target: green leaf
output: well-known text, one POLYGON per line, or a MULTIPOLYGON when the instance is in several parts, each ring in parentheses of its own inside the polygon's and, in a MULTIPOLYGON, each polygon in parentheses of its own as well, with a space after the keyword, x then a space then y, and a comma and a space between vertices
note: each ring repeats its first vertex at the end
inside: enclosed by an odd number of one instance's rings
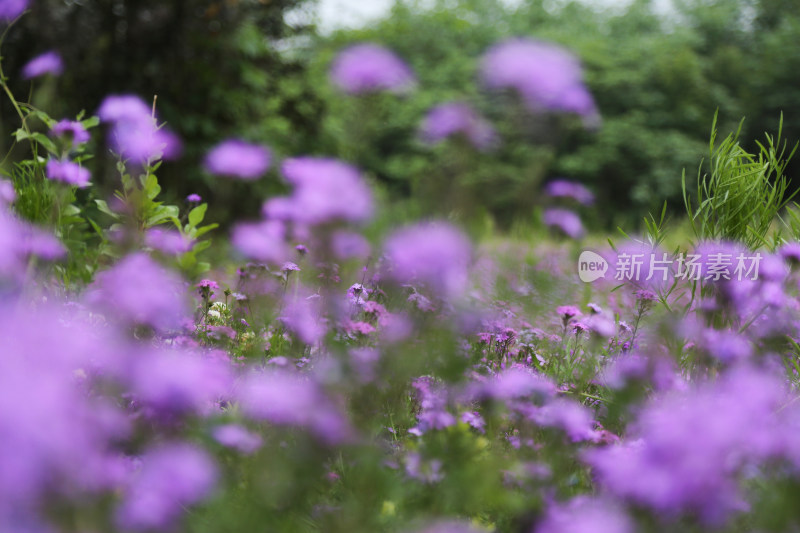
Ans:
POLYGON ((207 202, 197 206, 190 211, 188 215, 188 222, 191 227, 195 227, 203 221, 208 206, 207 202))
POLYGON ((106 201, 99 199, 94 199, 99 211, 119 221, 120 216, 109 208, 106 201))

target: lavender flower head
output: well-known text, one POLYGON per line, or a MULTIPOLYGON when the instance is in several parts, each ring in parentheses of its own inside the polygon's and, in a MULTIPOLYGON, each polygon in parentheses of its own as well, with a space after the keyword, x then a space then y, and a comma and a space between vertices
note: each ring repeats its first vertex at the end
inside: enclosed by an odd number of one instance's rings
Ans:
POLYGON ((158 127, 152 111, 143 100, 134 95, 113 95, 105 98, 98 111, 98 115, 102 121, 111 124, 110 138, 113 149, 122 156, 138 164, 142 164, 159 159, 169 159, 177 157, 181 150, 181 144, 176 135, 162 127, 158 127))
POLYGON ((86 142, 90 139, 90 135, 80 122, 67 120, 66 119, 58 122, 51 129, 54 136, 61 137, 70 142, 73 147, 75 147, 86 142))
POLYGON ((421 282, 442 297, 455 297, 462 293, 466 287, 468 279, 468 269, 471 262, 471 246, 469 240, 458 228, 443 222, 423 223, 401 229, 391 235, 385 245, 385 254, 391 269, 390 275, 397 281, 403 283, 421 282))
POLYGON ((568 236, 574 239, 579 239, 586 233, 579 216, 572 211, 560 208, 549 208, 544 211, 543 216, 543 220, 546 225, 552 228, 556 228, 568 236))
POLYGON ((357 169, 350 165, 334 159, 306 157, 287 159, 282 166, 282 173, 294 188, 293 194, 288 197, 275 197, 266 202, 264 206, 264 213, 269 218, 293 221, 297 223, 315 225, 339 221, 357 223, 370 219, 374 210, 371 190, 357 169))
POLYGON ((204 162, 205 169, 212 174, 248 180, 254 180, 260 177, 269 169, 271 156, 269 150, 263 146, 234 139, 229 139, 215 146, 207 155, 204 162))
POLYGON ((28 6, 28 0, 3 0, 0 4, 0 20, 8 21, 12 21, 22 14, 28 6))
POLYGON ((548 110, 571 112, 584 116, 590 116, 596 113, 594 103, 583 83, 581 65, 575 56, 558 45, 527 39, 518 38, 505 41, 492 47, 483 57, 481 68, 481 76, 487 87, 495 89, 513 89, 520 95, 528 108, 533 111, 548 110))
POLYGON ((611 500, 597 499, 584 496, 579 496, 564 504, 556 504, 549 508, 544 519, 536 529, 535 533, 633 533, 635 530, 633 521, 620 507, 611 500))
POLYGON ((550 181, 546 186, 544 190, 546 195, 552 198, 569 198, 574 200, 583 205, 591 205, 595 198, 593 193, 580 183, 562 179, 550 181))
POLYGON ((184 296, 184 284, 177 275, 163 268, 144 253, 135 253, 124 258, 110 269, 97 275, 92 291, 88 295, 89 302, 97 305, 108 313, 128 322, 136 324, 147 324, 154 327, 170 328, 179 325, 185 311, 184 296))
POLYGON ((62 58, 58 52, 51 50, 40 55, 29 61, 22 69, 22 77, 27 80, 42 76, 46 74, 50 74, 54 76, 58 76, 62 74, 64 69, 62 58))
POLYGON ((398 93, 405 92, 411 89, 415 82, 414 74, 408 66, 391 51, 379 45, 371 43, 364 43, 351 46, 339 52, 332 65, 330 72, 330 78, 335 85, 345 92, 351 94, 358 94, 376 91, 388 91, 398 93))
POLYGON ((61 182, 70 185, 78 187, 87 187, 90 183, 91 175, 89 170, 76 163, 69 161, 51 160, 46 163, 46 175, 48 179, 61 182))
POLYGON ((216 465, 206 452, 192 445, 180 443, 163 445, 159 448, 150 451, 143 457, 141 470, 133 475, 121 505, 117 512, 117 521, 124 529, 141 530, 166 529, 172 527, 188 506, 200 502, 208 497, 213 489, 218 475, 216 465))
POLYGON ((449 137, 461 134, 475 147, 482 150, 489 148, 496 141, 496 133, 490 124, 476 113, 472 107, 462 102, 452 102, 439 105, 431 109, 426 116, 422 125, 422 136, 425 141, 432 144, 438 143, 449 137))

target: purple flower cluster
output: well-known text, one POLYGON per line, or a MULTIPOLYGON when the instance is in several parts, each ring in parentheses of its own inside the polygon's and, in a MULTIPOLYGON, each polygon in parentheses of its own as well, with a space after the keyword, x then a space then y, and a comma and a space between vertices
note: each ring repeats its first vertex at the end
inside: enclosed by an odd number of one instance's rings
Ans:
POLYGON ((133 95, 113 95, 105 98, 98 110, 98 115, 102 121, 111 125, 110 140, 114 150, 122 156, 137 164, 142 164, 160 159, 170 159, 178 156, 182 146, 176 135, 164 128, 158 126, 153 112, 142 99, 133 95))
POLYGON ((533 111, 549 110, 574 113, 587 117, 598 114, 591 95, 584 84, 581 66, 577 58, 565 49, 555 44, 520 38, 512 39, 496 45, 489 50, 482 59, 481 74, 483 81, 491 89, 512 89, 518 93, 527 107, 533 111))
POLYGON ((331 67, 330 76, 333 83, 343 91, 352 94, 358 94, 376 91, 387 91, 399 93, 410 90, 415 82, 414 74, 406 64, 392 52, 382 46, 371 43, 364 43, 351 46, 339 52, 331 67))
POLYGON ((244 180, 254 180, 265 174, 269 167, 271 158, 269 150, 265 147, 255 144, 248 143, 240 140, 227 140, 214 147, 207 155, 204 163, 207 171, 213 174, 237 178, 244 180))
POLYGON ((436 144, 449 137, 462 134, 474 147, 483 150, 490 148, 496 141, 496 134, 493 127, 484 119, 480 117, 470 105, 462 102, 453 102, 439 105, 431 109, 426 116, 422 125, 422 136, 425 141, 432 144, 436 144))
POLYGON ((54 51, 48 51, 32 59, 23 67, 22 72, 23 79, 31 79, 49 74, 54 76, 58 76, 62 74, 64 69, 62 58, 58 52, 54 51))

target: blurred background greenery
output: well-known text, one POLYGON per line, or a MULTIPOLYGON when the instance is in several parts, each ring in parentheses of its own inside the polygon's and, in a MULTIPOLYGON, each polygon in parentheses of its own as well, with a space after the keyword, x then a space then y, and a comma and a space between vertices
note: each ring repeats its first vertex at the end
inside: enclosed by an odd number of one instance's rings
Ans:
MULTIPOLYGON (((657 10, 652 0, 638 0, 600 9, 588 2, 526 0, 512 7, 500 0, 398 0, 388 15, 362 28, 321 32, 314 20, 315 0, 39 0, 5 39, 2 62, 17 97, 26 95, 56 118, 95 111, 105 94, 131 92, 150 100, 157 93, 159 114, 184 140, 183 158, 164 165, 159 177, 166 192, 178 199, 194 191, 210 201, 212 220, 225 222, 235 216, 257 215, 262 198, 282 188, 276 170, 256 186, 218 181, 202 172, 200 162, 207 148, 230 135, 267 143, 279 157, 306 153, 342 157, 361 166, 391 202, 422 213, 431 199, 425 184, 436 176, 461 175, 481 208, 501 227, 530 218, 539 200, 540 183, 557 176, 584 182, 597 194, 597 207, 589 226, 623 225, 659 208, 665 198, 674 211, 682 211, 680 176, 683 167, 691 177, 706 154, 713 113, 719 108, 721 132, 733 129, 746 116, 742 140, 749 149, 767 131, 776 132, 781 111, 785 116, 784 136, 792 145, 800 136, 800 7, 798 0, 673 0, 671 10, 657 10), (581 57, 587 81, 603 117, 599 127, 587 128, 576 119, 550 117, 544 122, 515 114, 513 106, 482 89, 475 72, 481 55, 492 44, 510 36, 529 36, 563 44, 581 57), (386 45, 411 64, 419 79, 416 91, 404 96, 378 95, 355 99, 339 94, 326 79, 330 61, 340 47, 366 39, 386 45), (494 153, 455 157, 451 144, 430 148, 418 139, 419 123, 432 105, 451 100, 469 100, 495 123, 504 142, 494 153), (50 48, 60 51, 67 67, 64 76, 31 84, 18 79, 19 69, 29 58, 50 48)), ((93 162, 94 181, 108 192, 118 185, 112 158, 98 155, 93 162)), ((8 103, 2 102, 2 148, 6 148, 17 125, 8 103)), ((786 172, 797 184, 798 160, 786 172)))

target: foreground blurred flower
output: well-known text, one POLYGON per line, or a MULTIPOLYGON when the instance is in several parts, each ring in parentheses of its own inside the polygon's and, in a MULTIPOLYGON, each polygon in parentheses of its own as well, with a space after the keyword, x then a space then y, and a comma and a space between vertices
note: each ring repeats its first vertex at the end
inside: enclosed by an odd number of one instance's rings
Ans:
POLYGON ((12 21, 18 17, 28 7, 28 0, 2 0, 0 3, 0 20, 8 21, 12 21))
POLYGON ((210 173, 218 175, 250 180, 256 179, 263 175, 268 169, 270 164, 270 151, 265 147, 260 145, 248 143, 240 140, 231 139, 223 142, 214 147, 207 155, 204 162, 205 169, 210 173))
POLYGON ((599 482, 613 493, 672 517, 684 513, 698 514, 706 523, 722 523, 733 513, 748 508, 739 490, 738 473, 747 467, 756 468, 760 463, 781 453, 787 442, 796 442, 796 436, 788 437, 795 430, 787 431, 787 424, 776 416, 786 399, 782 382, 777 376, 745 365, 731 371, 717 382, 700 386, 686 393, 675 392, 654 400, 641 411, 633 433, 625 444, 588 451, 585 458, 593 466, 599 482))
POLYGON ((55 51, 48 51, 34 58, 25 65, 22 70, 22 75, 23 79, 30 79, 42 76, 46 74, 50 74, 54 76, 58 76, 63 73, 64 68, 62 59, 59 53, 55 51))
POLYGON ((252 372, 242 385, 239 395, 243 412, 254 419, 265 420, 273 424, 299 427, 307 429, 329 444, 336 444, 350 439, 352 431, 348 421, 331 402, 321 389, 317 383, 297 375, 282 371, 252 372))
POLYGON ((187 506, 198 503, 208 497, 213 489, 217 478, 217 468, 213 460, 202 450, 190 444, 176 443, 163 445, 159 448, 150 451, 141 458, 141 470, 134 473, 125 493, 123 501, 117 513, 117 521, 123 528, 137 530, 167 529, 173 526, 187 506))
POLYGON ((48 179, 61 182, 78 187, 85 187, 89 185, 91 176, 89 170, 76 163, 69 161, 51 160, 47 161, 46 170, 46 174, 48 179))
POLYGON ((461 101, 438 105, 429 111, 422 125, 422 136, 425 141, 435 144, 451 136, 461 134, 474 146, 479 149, 487 149, 496 141, 496 133, 490 124, 476 113, 472 107, 461 101))
POLYGON ((565 49, 557 45, 528 39, 509 39, 491 48, 482 59, 481 74, 484 82, 488 87, 496 89, 513 89, 520 95, 528 108, 533 111, 549 110, 570 112, 585 116, 596 115, 596 109, 591 96, 583 83, 581 66, 577 58, 565 49))
POLYGON ((580 496, 573 499, 566 504, 555 504, 548 509, 544 519, 536 529, 535 533, 633 533, 635 530, 633 520, 613 501, 580 496))
POLYGON ((468 279, 468 270, 471 260, 471 245, 465 234, 457 228, 443 221, 433 223, 423 223, 398 230, 389 237, 385 245, 385 253, 389 264, 391 277, 402 283, 420 282, 425 284, 432 290, 443 297, 455 297, 465 290, 468 279))
POLYGON ((167 329, 178 326, 185 313, 184 294, 184 283, 177 275, 163 268, 144 253, 135 253, 124 258, 110 269, 99 273, 87 297, 90 303, 98 306, 110 315, 134 324, 146 324, 156 328, 167 329))
POLYGON ((58 122, 52 128, 52 134, 58 137, 62 137, 74 147, 86 142, 90 139, 90 135, 80 122, 67 120, 66 119, 58 122))
POLYGON ((566 209, 556 208, 545 209, 543 216, 543 220, 546 225, 552 228, 556 228, 560 230, 569 237, 576 239, 581 238, 585 232, 579 216, 575 213, 566 209))
POLYGON ((409 67, 392 52, 381 46, 370 43, 364 43, 351 46, 341 51, 335 59, 331 67, 330 76, 334 84, 347 93, 356 94, 374 91, 386 90, 393 92, 403 92, 412 88, 415 82, 415 78, 409 67))
POLYGON ((366 221, 372 216, 373 210, 372 192, 357 169, 346 163, 334 159, 305 157, 287 159, 282 166, 282 172, 286 179, 294 188, 292 196, 272 198, 264 204, 264 214, 269 218, 313 225, 340 221, 357 223, 366 221))
POLYGON ((153 112, 142 99, 133 95, 113 95, 105 98, 97 112, 101 120, 112 125, 110 136, 113 149, 122 156, 138 164, 142 164, 163 158, 168 159, 179 156, 181 148, 180 141, 175 134, 165 129, 158 127, 153 112))

